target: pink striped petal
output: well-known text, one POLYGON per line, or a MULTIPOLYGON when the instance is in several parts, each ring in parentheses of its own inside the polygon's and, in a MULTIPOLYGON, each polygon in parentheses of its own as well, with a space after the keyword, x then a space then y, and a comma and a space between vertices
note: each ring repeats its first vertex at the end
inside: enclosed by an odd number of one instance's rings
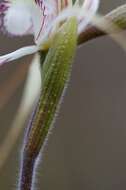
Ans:
POLYGON ((36 1, 37 6, 32 8, 32 15, 33 31, 36 44, 40 43, 41 40, 47 31, 47 29, 54 19, 56 17, 57 13, 57 8, 56 4, 53 1, 37 0, 36 1))

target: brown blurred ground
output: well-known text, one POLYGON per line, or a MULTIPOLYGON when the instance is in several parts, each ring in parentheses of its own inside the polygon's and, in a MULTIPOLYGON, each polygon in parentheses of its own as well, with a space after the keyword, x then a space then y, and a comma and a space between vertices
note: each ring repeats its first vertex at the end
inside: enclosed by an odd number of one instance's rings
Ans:
MULTIPOLYGON (((78 50, 75 63, 73 69, 71 82, 70 83, 59 115, 53 133, 50 137, 42 162, 39 167, 38 176, 39 185, 38 185, 37 189, 50 190, 126 190, 126 55, 111 39, 104 37, 87 43, 78 50)), ((22 137, 15 147, 5 167, 0 173, 0 190, 10 190, 15 188, 17 181, 19 157, 22 139, 22 137)), ((1 142, 5 135, 6 137, 6 132, 9 128, 22 93, 21 86, 9 101, 0 112, 0 123, 1 129, 0 136, 1 142)), ((13 50, 26 44, 30 44, 31 38, 16 39, 0 36, 0 50, 1 54, 13 50)), ((19 65, 15 63, 0 68, 0 81, 1 89, 3 84, 19 65)), ((101 12, 105 13, 126 1, 124 0, 101 0, 101 12)), ((21 63, 25 63, 30 61, 31 57, 28 57, 17 62, 21 63)), ((21 79, 20 85, 23 86, 24 80, 21 79)), ((21 67, 26 70, 25 66, 21 67)), ((9 88, 7 84, 5 88, 9 88)))

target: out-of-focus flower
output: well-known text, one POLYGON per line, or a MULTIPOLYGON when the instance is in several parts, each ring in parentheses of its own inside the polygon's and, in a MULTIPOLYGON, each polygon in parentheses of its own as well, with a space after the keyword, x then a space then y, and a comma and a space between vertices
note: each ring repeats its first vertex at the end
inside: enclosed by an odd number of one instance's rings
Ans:
POLYGON ((48 49, 50 45, 51 40, 57 31, 67 19, 73 16, 77 17, 78 25, 78 34, 85 30, 98 8, 99 0, 85 0, 81 4, 80 0, 76 0, 73 4, 72 0, 4 0, 0 2, 0 28, 11 35, 15 36, 32 35, 34 36, 35 45, 24 47, 6 55, 0 56, 0 65, 5 63, 19 58, 23 56, 35 53, 40 50, 48 49))

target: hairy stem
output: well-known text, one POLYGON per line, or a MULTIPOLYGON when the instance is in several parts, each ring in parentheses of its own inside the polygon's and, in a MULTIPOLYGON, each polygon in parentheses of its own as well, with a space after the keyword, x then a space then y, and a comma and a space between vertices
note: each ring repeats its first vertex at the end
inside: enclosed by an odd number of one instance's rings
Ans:
MULTIPOLYGON (((37 160, 41 150, 43 147, 48 133, 56 112, 57 108, 59 105, 64 89, 69 78, 72 58, 76 45, 76 34, 77 29, 75 19, 73 21, 69 21, 60 32, 56 35, 55 40, 46 57, 45 62, 42 55, 41 57, 42 79, 43 86, 39 101, 31 120, 27 128, 27 134, 26 132, 23 148, 21 159, 21 166, 20 170, 19 187, 18 185, 19 190, 33 190, 33 183, 35 176, 35 171, 37 160), (44 61, 44 65, 42 66, 43 61, 44 61)), ((116 24, 120 28, 124 30, 126 29, 126 5, 123 5, 105 16, 109 20, 116 24)), ((96 27, 90 25, 78 38, 78 44, 81 44, 87 41, 95 38, 101 36, 106 35, 106 33, 96 27)), ((102 18, 101 21, 102 23, 102 18)))
POLYGON ((19 189, 24 190, 31 190, 32 185, 33 187, 33 183, 32 179, 33 181, 34 170, 35 160, 30 157, 29 155, 24 155, 23 153, 23 157, 24 157, 22 161, 21 169, 21 173, 20 180, 19 189))
POLYGON ((50 48, 43 65, 43 55, 41 52, 41 62, 42 84, 43 82, 40 98, 36 108, 32 116, 32 118, 28 126, 24 141, 23 149, 22 153, 21 166, 19 184, 19 190, 33 190, 34 188, 33 184, 35 176, 35 172, 37 161, 39 157, 40 151, 43 149, 45 141, 53 121, 63 93, 71 72, 71 67, 74 53, 76 48, 77 40, 77 20, 73 17, 66 22, 61 29, 56 35, 53 42, 52 47, 50 48))

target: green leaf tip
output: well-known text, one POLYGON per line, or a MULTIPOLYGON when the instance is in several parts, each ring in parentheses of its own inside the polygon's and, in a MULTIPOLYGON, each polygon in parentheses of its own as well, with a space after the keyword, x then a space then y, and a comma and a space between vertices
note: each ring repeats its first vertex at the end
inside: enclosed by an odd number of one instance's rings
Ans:
MULTIPOLYGON (((41 63, 42 83, 42 89, 39 101, 35 115, 32 122, 32 126, 29 132, 28 137, 29 135, 29 139, 27 142, 26 149, 30 154, 34 155, 34 156, 38 154, 43 144, 54 119, 57 109, 58 108, 65 88, 70 76, 72 63, 76 48, 77 44, 77 21, 75 17, 71 17, 68 21, 63 24, 61 28, 56 34, 54 37, 53 41, 45 59, 44 63, 41 63)), ((41 52, 40 54, 41 58, 43 55, 41 52)))

